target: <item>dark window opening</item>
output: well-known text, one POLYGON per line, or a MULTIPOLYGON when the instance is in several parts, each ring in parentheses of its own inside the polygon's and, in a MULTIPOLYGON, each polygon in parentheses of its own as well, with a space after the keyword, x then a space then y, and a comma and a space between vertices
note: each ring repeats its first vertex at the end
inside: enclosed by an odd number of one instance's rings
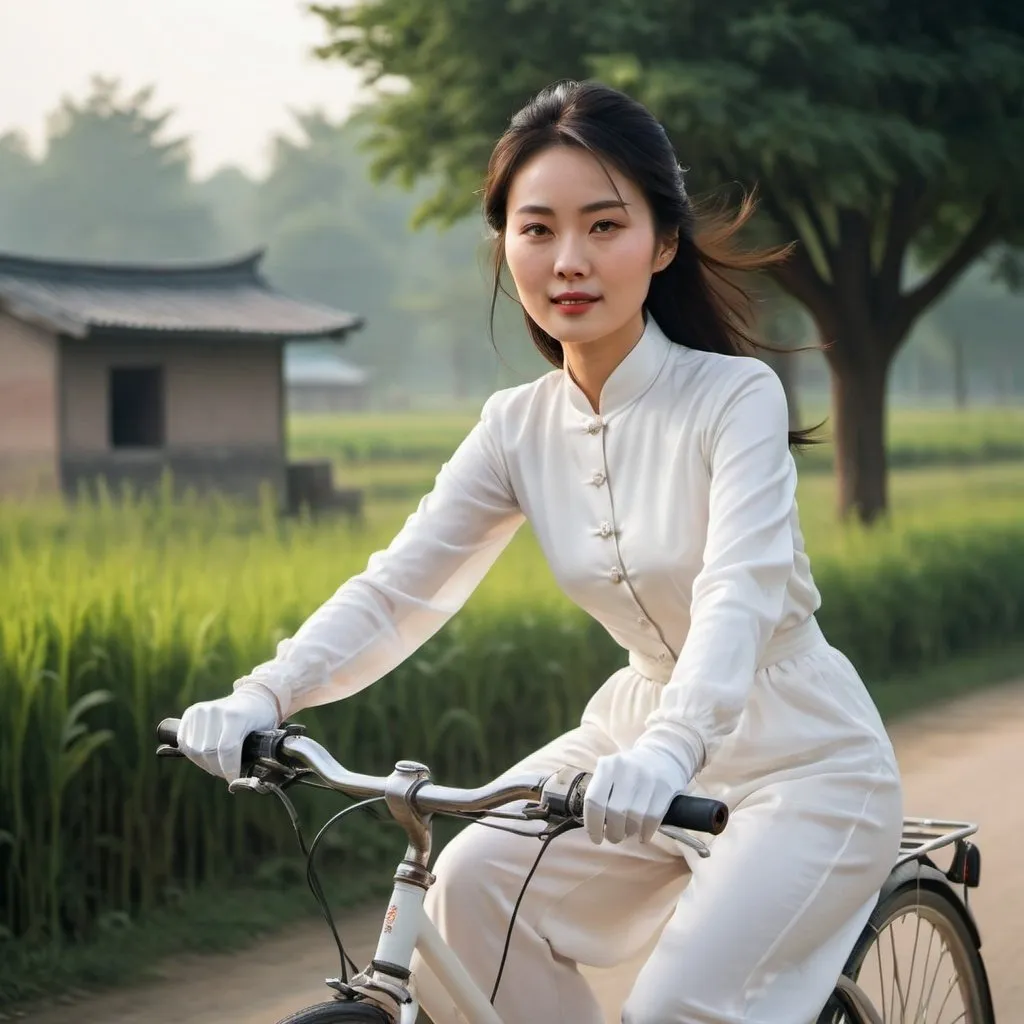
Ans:
POLYGON ((113 368, 110 373, 110 434, 112 447, 158 448, 164 444, 164 383, 162 367, 113 368))

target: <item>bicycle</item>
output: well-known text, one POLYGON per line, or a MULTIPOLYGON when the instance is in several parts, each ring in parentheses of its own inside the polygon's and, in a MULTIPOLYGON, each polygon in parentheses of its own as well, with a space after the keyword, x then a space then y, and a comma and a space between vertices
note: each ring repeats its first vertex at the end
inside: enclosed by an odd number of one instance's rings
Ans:
MULTIPOLYGON (((434 878, 428 869, 435 814, 480 821, 485 815, 493 828, 501 819, 543 823, 543 831, 521 833, 542 839, 541 850, 524 882, 520 901, 548 843, 561 832, 580 825, 589 773, 569 766, 551 775, 504 776, 474 789, 455 788, 432 783, 428 767, 414 761, 399 761, 390 776, 376 777, 350 772, 298 725, 288 724, 277 730, 250 734, 243 747, 243 774, 228 789, 276 794, 285 804, 307 859, 307 878, 342 957, 340 977, 325 980, 334 998, 291 1014, 277 1024, 416 1024, 421 1011, 410 987, 412 954, 416 949, 470 1024, 503 1024, 493 1005, 508 952, 508 939, 490 998, 478 987, 423 910, 424 897, 434 878), (408 836, 408 849, 396 872, 375 955, 360 971, 345 952, 314 870, 313 854, 325 830, 350 811, 381 801, 408 836), (308 849, 285 788, 297 782, 325 786, 359 801, 333 816, 308 849)), ((949 1019, 957 1024, 995 1024, 994 1010, 977 927, 966 894, 980 883, 980 850, 968 839, 978 831, 976 824, 906 817, 900 852, 869 921, 854 947, 817 1024, 942 1024, 949 999, 956 993, 962 1010, 949 1019), (936 933, 929 940, 917 1006, 910 1008, 922 922, 936 933), (908 975, 904 980, 896 960, 896 926, 904 939, 913 927, 914 946, 908 975), (952 847, 951 865, 942 872, 931 854, 952 847), (936 934, 944 948, 933 970, 928 967, 936 934), (953 978, 939 982, 939 970, 949 954, 953 978), (892 959, 891 971, 883 967, 882 951, 888 945, 892 959), (873 987, 872 953, 878 961, 878 990, 873 987), (927 1015, 937 1005, 937 1016, 927 1015)), ((712 852, 693 832, 718 835, 728 825, 729 809, 721 802, 683 795, 675 797, 660 831, 706 857, 712 852)), ((176 747, 179 719, 164 719, 157 728, 159 756, 181 756, 176 747)), ((511 937, 518 902, 507 929, 511 937)))

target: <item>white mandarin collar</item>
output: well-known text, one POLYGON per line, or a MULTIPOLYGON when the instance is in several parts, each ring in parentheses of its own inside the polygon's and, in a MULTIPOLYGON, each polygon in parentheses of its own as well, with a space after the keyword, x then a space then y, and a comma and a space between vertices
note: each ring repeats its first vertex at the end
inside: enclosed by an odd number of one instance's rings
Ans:
MULTIPOLYGON (((661 371, 674 345, 665 335, 651 316, 647 313, 645 328, 639 340, 613 371, 605 383, 600 394, 598 415, 605 418, 623 409, 638 399, 651 387, 661 371)), ((593 418, 595 413, 587 397, 570 375, 568 364, 563 364, 563 382, 570 404, 575 411, 589 418, 593 418)))

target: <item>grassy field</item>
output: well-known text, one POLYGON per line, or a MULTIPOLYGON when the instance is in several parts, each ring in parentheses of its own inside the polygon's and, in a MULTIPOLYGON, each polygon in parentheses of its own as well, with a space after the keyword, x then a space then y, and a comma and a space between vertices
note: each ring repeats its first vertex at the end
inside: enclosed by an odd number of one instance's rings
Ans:
MULTIPOLYGON (((476 421, 474 410, 446 415, 435 413, 314 415, 293 415, 288 422, 288 437, 294 458, 329 458, 348 463, 447 457, 476 421)), ((1004 447, 1024 452, 1024 405, 983 407, 960 410, 893 407, 888 411, 887 430, 890 451, 934 449, 963 452, 966 458, 978 458, 991 448, 1004 447)), ((801 414, 808 425, 827 418, 828 410, 814 406, 801 414)), ((827 424, 822 433, 829 436, 827 424)))
MULTIPOLYGON (((329 459, 334 464, 337 481, 345 486, 363 488, 372 500, 402 500, 417 496, 429 487, 439 464, 447 458, 476 421, 473 413, 445 415, 436 414, 307 416, 293 416, 288 425, 290 453, 295 459, 329 459)), ((939 468, 1024 461, 1024 406, 963 410, 898 408, 890 410, 888 426, 890 464, 894 469, 939 468)), ((830 442, 802 454, 799 464, 804 475, 830 475, 833 455, 830 442)), ((808 423, 819 423, 828 415, 825 410, 808 409, 804 420, 808 423)), ((822 438, 830 438, 828 424, 822 429, 822 438)))
MULTIPOLYGON (((258 868, 260 885, 277 890, 294 878, 293 839, 278 813, 263 802, 228 797, 197 772, 171 771, 152 757, 154 723, 198 698, 221 694, 348 577, 364 568, 369 553, 386 546, 433 477, 442 447, 456 443, 467 421, 436 420, 415 429, 405 417, 400 427, 370 420, 334 424, 331 431, 378 455, 353 455, 348 468, 390 480, 397 495, 370 500, 365 521, 282 521, 269 509, 148 499, 129 505, 106 502, 82 508, 0 506, 0 819, 0 956, 40 984, 61 943, 95 943, 165 913, 193 893, 234 885, 258 868), (392 458, 379 452, 411 435, 424 448, 392 458)), ((896 470, 891 476, 892 520, 870 532, 835 524, 832 480, 825 474, 804 474, 798 491, 805 536, 825 602, 821 618, 829 636, 860 664, 885 710, 906 710, 937 690, 912 681, 934 677, 944 663, 1020 642, 1024 625, 1024 461, 896 470)), ((491 773, 576 718, 581 702, 624 655, 559 593, 528 526, 520 531, 459 617, 387 680, 350 700, 343 715, 331 706, 301 716, 344 760, 367 771, 383 770, 399 755, 426 759, 443 779, 466 781, 491 773)), ((334 841, 329 853, 355 875, 379 862, 376 826, 363 820, 334 841)), ((959 439, 958 431, 923 413, 905 420, 906 437, 959 439)), ((939 690, 951 692, 1004 671, 989 658, 973 677, 955 672, 939 690)), ((1002 421, 978 416, 974 439, 990 437, 1002 421)), ((302 808, 310 814, 326 806, 316 794, 302 808)))

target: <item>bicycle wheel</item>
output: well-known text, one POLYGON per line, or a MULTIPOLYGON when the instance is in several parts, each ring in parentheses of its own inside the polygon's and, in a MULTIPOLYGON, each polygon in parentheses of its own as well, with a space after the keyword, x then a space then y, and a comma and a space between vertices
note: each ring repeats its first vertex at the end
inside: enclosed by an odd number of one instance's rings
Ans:
POLYGON ((307 1007, 281 1020, 278 1024, 394 1024, 393 1018, 377 1007, 358 1003, 342 1002, 335 1000, 307 1007))
MULTIPOLYGON (((987 975, 972 928, 966 921, 963 906, 940 872, 930 867, 911 864, 895 872, 847 962, 843 974, 854 980, 875 1008, 884 1024, 994 1024, 994 1012, 987 975)), ((850 1024, 850 1018, 842 1010, 822 1017, 832 1024, 850 1024)))

